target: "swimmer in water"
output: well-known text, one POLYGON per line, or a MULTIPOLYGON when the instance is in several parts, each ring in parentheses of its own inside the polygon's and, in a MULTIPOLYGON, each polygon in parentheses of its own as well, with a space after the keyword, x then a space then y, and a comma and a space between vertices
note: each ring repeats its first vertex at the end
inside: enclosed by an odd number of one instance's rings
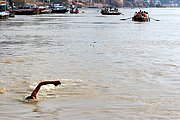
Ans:
POLYGON ((30 96, 25 97, 25 99, 29 100, 30 99, 37 99, 37 94, 40 89, 42 85, 50 84, 54 84, 56 86, 61 85, 61 83, 58 79, 57 81, 43 81, 38 84, 38 85, 33 91, 30 96))

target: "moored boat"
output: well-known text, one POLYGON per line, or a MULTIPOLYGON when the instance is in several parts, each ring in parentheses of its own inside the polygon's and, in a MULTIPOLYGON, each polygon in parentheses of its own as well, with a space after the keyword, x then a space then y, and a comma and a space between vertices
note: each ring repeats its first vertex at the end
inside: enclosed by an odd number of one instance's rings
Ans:
POLYGON ((7 9, 7 5, 6 1, 0 1, 0 19, 7 19, 9 17, 10 13, 7 9))
POLYGON ((139 12, 135 12, 134 16, 132 18, 133 21, 144 22, 149 22, 150 20, 150 19, 147 12, 143 11, 140 10, 139 12))
POLYGON ((53 4, 52 7, 52 12, 50 13, 64 13, 68 12, 68 11, 67 7, 61 4, 53 4))
POLYGON ((39 6, 39 10, 40 12, 38 13, 43 14, 50 14, 52 11, 53 10, 48 7, 50 6, 39 6))
POLYGON ((19 7, 16 9, 14 11, 16 15, 32 15, 39 14, 40 11, 38 7, 28 5, 24 5, 26 6, 19 7))

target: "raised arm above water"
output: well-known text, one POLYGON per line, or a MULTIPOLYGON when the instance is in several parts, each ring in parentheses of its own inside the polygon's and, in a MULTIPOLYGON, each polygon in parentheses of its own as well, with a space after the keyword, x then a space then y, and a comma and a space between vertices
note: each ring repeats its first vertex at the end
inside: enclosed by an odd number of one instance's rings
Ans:
POLYGON ((40 82, 37 86, 33 91, 30 96, 28 96, 24 99, 37 99, 37 94, 39 91, 42 85, 53 84, 56 86, 61 85, 61 83, 58 79, 57 81, 44 81, 40 82))

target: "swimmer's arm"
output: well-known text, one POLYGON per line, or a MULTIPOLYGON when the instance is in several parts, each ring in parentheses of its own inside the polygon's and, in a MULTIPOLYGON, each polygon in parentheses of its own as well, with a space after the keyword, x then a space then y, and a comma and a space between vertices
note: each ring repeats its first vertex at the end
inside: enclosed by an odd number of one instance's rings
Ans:
POLYGON ((34 92, 32 92, 30 97, 33 99, 37 99, 37 94, 40 89, 42 85, 50 84, 54 84, 56 86, 62 83, 58 80, 59 81, 44 81, 39 83, 37 87, 32 91, 34 92))

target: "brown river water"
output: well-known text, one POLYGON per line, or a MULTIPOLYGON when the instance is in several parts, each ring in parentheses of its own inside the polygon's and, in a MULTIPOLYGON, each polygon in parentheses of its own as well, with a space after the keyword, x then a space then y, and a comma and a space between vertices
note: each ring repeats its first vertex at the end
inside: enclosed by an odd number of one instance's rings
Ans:
POLYGON ((132 19, 124 20, 119 19, 131 17, 138 8, 134 9, 129 9, 123 8, 119 9, 125 14, 118 16, 101 16, 99 9, 92 9, 82 8, 80 14, 50 14, 26 16, 17 15, 13 18, 6 20, 0 21, 0 119, 3 120, 176 120, 180 119, 180 25, 180 8, 151 8, 141 9, 148 11, 152 21, 143 23, 130 21, 132 19), (28 101, 24 100, 24 97, 30 94, 36 85, 42 80, 60 80, 62 85, 55 87, 52 85, 43 86, 38 95, 38 102, 28 101), (160 20, 155 22, 154 18, 160 20))

